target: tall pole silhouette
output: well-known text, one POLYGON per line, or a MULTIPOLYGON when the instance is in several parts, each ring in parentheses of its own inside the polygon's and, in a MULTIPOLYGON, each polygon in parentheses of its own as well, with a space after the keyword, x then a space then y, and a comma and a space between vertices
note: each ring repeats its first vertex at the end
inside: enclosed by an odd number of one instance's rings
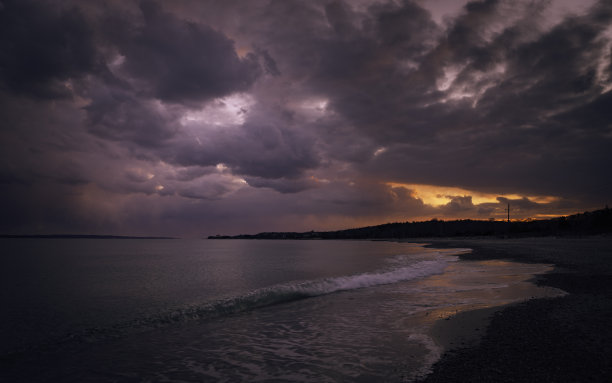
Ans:
POLYGON ((507 209, 507 222, 510 223, 510 205, 508 202, 507 209))

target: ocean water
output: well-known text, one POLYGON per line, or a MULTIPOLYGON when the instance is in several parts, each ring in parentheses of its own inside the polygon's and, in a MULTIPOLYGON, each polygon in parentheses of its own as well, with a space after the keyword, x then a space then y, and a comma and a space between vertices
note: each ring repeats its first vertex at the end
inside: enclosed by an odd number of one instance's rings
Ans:
POLYGON ((425 375, 444 350, 427 333, 435 321, 462 310, 500 305, 528 298, 553 294, 528 282, 531 275, 551 270, 550 266, 493 261, 477 262, 460 261, 457 255, 469 249, 430 249, 418 244, 371 241, 148 240, 88 239, 2 239, 0 262, 0 304, 2 308, 0 354, 0 381, 124 382, 331 382, 410 381, 425 375))

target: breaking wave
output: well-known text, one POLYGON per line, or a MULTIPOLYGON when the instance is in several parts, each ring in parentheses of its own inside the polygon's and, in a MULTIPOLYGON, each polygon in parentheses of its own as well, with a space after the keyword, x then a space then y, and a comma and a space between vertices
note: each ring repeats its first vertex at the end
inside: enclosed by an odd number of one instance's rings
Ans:
POLYGON ((414 263, 409 266, 398 267, 389 270, 316 280, 297 282, 277 285, 252 291, 243 295, 221 300, 207 304, 174 311, 163 321, 179 321, 183 319, 197 319, 221 316, 232 314, 266 306, 282 303, 344 291, 400 282, 425 277, 431 275, 442 273, 448 264, 446 260, 427 260, 414 263))
POLYGON ((122 322, 108 327, 91 328, 66 335, 59 343, 72 342, 93 342, 109 338, 116 338, 131 333, 136 333, 162 327, 170 324, 193 320, 203 320, 217 318, 248 311, 259 308, 339 292, 412 280, 442 273, 450 261, 456 260, 457 257, 441 256, 431 260, 421 260, 408 265, 403 262, 391 262, 391 267, 387 269, 347 276, 294 282, 276 285, 251 291, 241 295, 221 299, 196 305, 192 305, 122 322))

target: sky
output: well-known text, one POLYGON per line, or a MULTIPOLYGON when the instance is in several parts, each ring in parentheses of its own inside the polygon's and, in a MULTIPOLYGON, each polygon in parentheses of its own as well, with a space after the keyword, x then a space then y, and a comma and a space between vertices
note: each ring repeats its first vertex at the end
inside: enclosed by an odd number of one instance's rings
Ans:
POLYGON ((0 234, 87 234, 199 236, 283 231, 336 230, 384 223, 438 219, 503 219, 510 203, 511 219, 545 218, 602 208, 612 200, 612 1, 533 0, 397 0, 107 1, 0 0, 0 234))

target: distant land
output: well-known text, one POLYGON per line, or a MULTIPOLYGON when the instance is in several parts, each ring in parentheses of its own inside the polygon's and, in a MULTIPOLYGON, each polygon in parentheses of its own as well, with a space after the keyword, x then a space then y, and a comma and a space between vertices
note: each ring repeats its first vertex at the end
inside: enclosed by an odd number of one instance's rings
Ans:
POLYGON ((612 210, 607 207, 604 209, 550 219, 518 221, 510 221, 472 220, 468 219, 447 221, 435 219, 419 222, 390 223, 374 226, 335 231, 285 232, 265 232, 253 235, 245 234, 233 236, 219 235, 211 236, 207 239, 387 239, 443 237, 507 236, 512 237, 539 236, 549 236, 556 235, 561 236, 607 234, 612 233, 612 210))
POLYGON ((50 234, 48 235, 0 235, 0 238, 30 238, 53 239, 177 239, 173 237, 147 236, 128 236, 106 235, 88 235, 66 234, 50 234))

